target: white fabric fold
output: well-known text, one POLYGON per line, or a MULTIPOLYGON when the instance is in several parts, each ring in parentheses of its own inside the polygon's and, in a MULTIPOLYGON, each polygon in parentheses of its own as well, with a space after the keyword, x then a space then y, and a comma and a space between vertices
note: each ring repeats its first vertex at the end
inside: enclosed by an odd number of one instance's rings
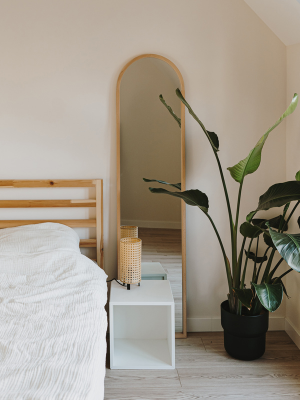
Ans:
POLYGON ((15 228, 0 230, 0 400, 57 400, 61 399, 72 400, 103 400, 105 367, 107 317, 104 307, 107 300, 106 274, 96 264, 80 253, 78 236, 72 229, 60 224, 46 223, 15 228))

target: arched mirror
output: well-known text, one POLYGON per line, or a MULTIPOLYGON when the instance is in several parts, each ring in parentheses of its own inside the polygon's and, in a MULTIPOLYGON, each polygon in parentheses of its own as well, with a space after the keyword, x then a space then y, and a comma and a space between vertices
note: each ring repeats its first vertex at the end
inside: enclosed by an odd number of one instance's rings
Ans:
POLYGON ((120 73, 117 85, 117 139, 118 203, 118 244, 121 238, 120 225, 138 226, 138 236, 142 241, 142 279, 169 279, 175 303, 175 330, 177 338, 186 337, 186 272, 185 239, 185 203, 177 198, 160 194, 154 194, 149 191, 149 186, 162 187, 157 183, 145 183, 142 178, 158 179, 173 183, 181 183, 181 189, 185 190, 185 154, 184 107, 174 92, 179 87, 184 96, 184 85, 182 77, 176 66, 166 58, 156 55, 142 55, 130 61, 120 73), (158 98, 161 93, 167 103, 181 119, 181 128, 175 121, 158 98))

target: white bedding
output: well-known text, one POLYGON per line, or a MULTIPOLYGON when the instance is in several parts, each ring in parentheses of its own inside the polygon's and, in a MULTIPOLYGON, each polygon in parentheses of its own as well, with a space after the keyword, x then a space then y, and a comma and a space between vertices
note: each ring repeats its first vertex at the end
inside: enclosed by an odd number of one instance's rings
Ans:
POLYGON ((106 274, 92 261, 80 254, 78 236, 72 229, 60 224, 46 223, 42 224, 0 230, 0 400, 55 400, 63 399, 70 400, 103 400, 104 390, 107 317, 104 309, 107 299, 106 274))

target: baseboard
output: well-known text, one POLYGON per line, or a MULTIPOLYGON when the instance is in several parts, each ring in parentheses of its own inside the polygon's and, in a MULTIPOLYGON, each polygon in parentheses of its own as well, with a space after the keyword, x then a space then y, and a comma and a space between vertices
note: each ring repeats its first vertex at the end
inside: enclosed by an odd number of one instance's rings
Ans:
MULTIPOLYGON (((216 332, 224 330, 221 325, 221 319, 218 317, 214 318, 187 318, 187 332, 216 332)), ((282 331, 286 330, 286 321, 284 317, 272 317, 272 315, 269 319, 269 331, 282 331)), ((299 339, 299 345, 300 343, 300 335, 298 335, 299 339)))
POLYGON ((181 222, 171 221, 157 221, 137 220, 122 220, 122 225, 128 225, 137 226, 143 228, 151 228, 170 229, 181 229, 181 222))
POLYGON ((285 319, 285 330, 290 337, 299 349, 300 349, 300 334, 299 332, 292 323, 292 322, 287 319, 285 319))

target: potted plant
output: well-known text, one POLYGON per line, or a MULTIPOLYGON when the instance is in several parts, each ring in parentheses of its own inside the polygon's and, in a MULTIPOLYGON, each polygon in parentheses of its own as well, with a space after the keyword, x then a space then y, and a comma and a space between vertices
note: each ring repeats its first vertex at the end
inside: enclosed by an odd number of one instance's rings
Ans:
MULTIPOLYGON (((224 343, 226 351, 235 358, 246 360, 251 360, 261 357, 265 350, 265 338, 268 327, 268 320, 269 312, 273 312, 280 306, 283 296, 286 292, 282 279, 287 274, 294 270, 300 272, 300 234, 293 234, 287 233, 288 223, 300 203, 300 170, 296 175, 296 180, 272 185, 259 199, 257 208, 248 214, 246 221, 239 226, 239 217, 241 197, 244 181, 246 176, 255 172, 260 165, 262 149, 270 133, 274 129, 289 115, 296 109, 299 95, 295 94, 287 110, 260 139, 246 158, 228 169, 233 179, 239 184, 239 188, 235 218, 233 219, 232 211, 222 167, 218 156, 219 146, 219 139, 215 132, 208 131, 182 95, 179 89, 176 89, 177 96, 200 126, 207 138, 216 159, 224 191, 228 214, 231 239, 231 263, 225 251, 222 239, 212 218, 208 212, 209 204, 207 195, 198 189, 182 191, 172 191, 161 188, 148 188, 152 193, 167 194, 184 200, 186 204, 198 207, 209 220, 216 235, 221 249, 228 283, 228 299, 221 304, 221 320, 224 331, 224 343), (283 212, 275 218, 254 218, 257 213, 275 207, 283 207, 283 212), (291 268, 277 277, 276 271, 284 259, 291 268), (251 264, 250 259, 253 263, 252 280, 246 285, 245 279, 247 270, 251 264), (258 254, 259 243, 262 237, 267 249, 262 256, 258 254), (273 266, 274 255, 277 250, 282 258, 273 266), (238 230, 243 238, 238 250, 238 230), (290 202, 297 202, 290 211, 290 202)), ((166 103, 161 94, 160 100, 181 127, 181 120, 166 103)), ((180 184, 171 184, 165 181, 143 178, 147 182, 156 182, 172 186, 176 189, 181 189, 180 184)))

